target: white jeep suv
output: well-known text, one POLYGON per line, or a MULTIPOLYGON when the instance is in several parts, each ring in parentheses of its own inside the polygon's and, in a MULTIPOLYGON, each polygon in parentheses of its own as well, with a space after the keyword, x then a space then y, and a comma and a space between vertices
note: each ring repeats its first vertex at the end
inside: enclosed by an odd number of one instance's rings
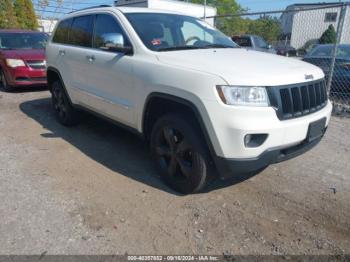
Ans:
POLYGON ((332 107, 328 99, 322 70, 315 66, 298 60, 240 48, 226 36, 200 19, 167 11, 159 11, 143 8, 119 8, 103 6, 72 12, 59 22, 46 48, 47 62, 47 74, 53 105, 59 121, 68 126, 78 123, 78 110, 87 110, 119 123, 142 135, 149 144, 151 153, 157 168, 166 183, 179 192, 189 193, 201 191, 214 174, 224 179, 239 174, 258 172, 270 164, 292 158, 308 150, 320 141, 329 123, 332 107))

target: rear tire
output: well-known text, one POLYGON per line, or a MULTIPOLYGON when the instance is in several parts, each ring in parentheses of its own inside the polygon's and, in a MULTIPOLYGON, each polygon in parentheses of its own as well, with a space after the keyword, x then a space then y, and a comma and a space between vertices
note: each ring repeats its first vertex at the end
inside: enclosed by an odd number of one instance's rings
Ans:
POLYGON ((5 92, 11 92, 13 90, 11 86, 8 84, 4 73, 2 69, 0 69, 0 87, 2 87, 5 92))
POLYGON ((77 111, 75 110, 71 104, 69 99, 60 81, 55 81, 52 85, 52 104, 55 111, 56 116, 60 123, 66 126, 72 126, 78 124, 79 120, 77 111))
POLYGON ((193 125, 193 120, 186 119, 184 116, 173 114, 168 114, 157 120, 152 130, 150 144, 152 158, 158 171, 166 184, 176 191, 185 194, 195 193, 204 189, 208 182, 212 169, 210 155, 206 144, 202 138, 199 128, 193 125))

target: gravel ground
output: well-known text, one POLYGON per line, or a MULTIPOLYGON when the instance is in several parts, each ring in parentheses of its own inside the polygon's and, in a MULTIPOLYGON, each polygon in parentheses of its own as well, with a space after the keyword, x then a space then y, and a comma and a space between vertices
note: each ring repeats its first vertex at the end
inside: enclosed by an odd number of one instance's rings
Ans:
POLYGON ((300 157, 268 168, 254 177, 237 179, 228 183, 216 182, 208 193, 186 196, 180 196, 163 185, 154 171, 143 142, 128 132, 90 116, 78 127, 66 128, 57 123, 53 115, 48 91, 38 90, 33 92, 0 93, 0 254, 85 254, 205 254, 350 254, 350 138, 350 119, 333 117, 326 136, 317 147, 300 157))

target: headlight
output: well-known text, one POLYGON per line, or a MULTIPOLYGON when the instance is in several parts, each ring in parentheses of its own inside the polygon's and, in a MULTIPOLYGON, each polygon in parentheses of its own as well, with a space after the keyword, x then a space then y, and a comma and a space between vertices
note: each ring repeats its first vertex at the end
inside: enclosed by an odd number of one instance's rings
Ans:
POLYGON ((10 67, 14 68, 16 67, 25 66, 25 64, 23 60, 19 59, 6 59, 6 64, 10 67))
POLYGON ((220 97, 223 102, 228 105, 232 105, 255 106, 259 106, 264 107, 269 106, 269 101, 266 89, 265 87, 258 87, 238 86, 217 86, 217 90, 220 97))

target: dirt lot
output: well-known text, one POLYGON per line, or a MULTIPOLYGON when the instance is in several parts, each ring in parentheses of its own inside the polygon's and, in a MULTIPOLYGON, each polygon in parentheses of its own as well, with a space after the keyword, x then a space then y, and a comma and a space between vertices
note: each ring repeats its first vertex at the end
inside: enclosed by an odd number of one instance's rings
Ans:
POLYGON ((150 162, 146 148, 138 138, 121 129, 90 116, 78 127, 66 128, 57 123, 53 115, 48 92, 40 90, 35 92, 0 93, 0 254, 40 254, 46 251, 51 254, 161 254, 350 254, 350 119, 333 118, 325 138, 316 148, 300 157, 268 168, 261 173, 249 179, 224 184, 219 182, 213 185, 210 192, 196 195, 180 196, 164 186, 155 173, 150 162))

